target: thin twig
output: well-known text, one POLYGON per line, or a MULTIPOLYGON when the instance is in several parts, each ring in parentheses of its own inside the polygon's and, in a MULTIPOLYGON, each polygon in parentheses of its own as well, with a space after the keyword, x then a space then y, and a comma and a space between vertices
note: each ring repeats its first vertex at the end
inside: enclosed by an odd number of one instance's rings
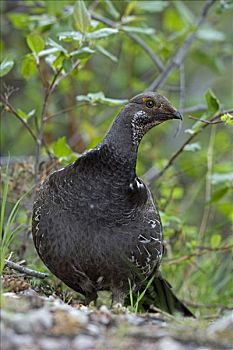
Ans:
POLYGON ((35 134, 31 128, 26 121, 22 118, 20 116, 18 113, 10 103, 7 98, 2 95, 1 96, 1 100, 3 103, 5 107, 5 111, 10 113, 14 115, 23 125, 28 131, 32 137, 35 142, 37 142, 37 138, 35 134))
POLYGON ((179 110, 182 115, 184 109, 185 99, 186 92, 185 87, 185 72, 184 65, 185 64, 181 63, 179 68, 180 82, 180 93, 179 110))
POLYGON ((216 248, 206 248, 196 252, 176 258, 170 259, 164 259, 164 263, 166 263, 170 265, 175 264, 177 264, 193 258, 194 257, 198 257, 209 253, 210 252, 228 251, 231 251, 233 247, 233 245, 228 245, 228 246, 216 248))
POLYGON ((175 68, 179 67, 187 53, 191 45, 195 38, 196 38, 198 29, 199 29, 204 22, 207 16, 209 10, 212 5, 214 4, 215 0, 207 0, 198 18, 197 19, 195 31, 190 34, 186 39, 181 47, 173 57, 169 64, 163 71, 151 84, 148 89, 151 90, 157 90, 166 80, 170 74, 175 68))
POLYGON ((211 179, 213 164, 213 151, 216 132, 216 126, 212 128, 211 129, 210 138, 207 153, 207 165, 206 180, 205 197, 205 201, 202 219, 201 221, 199 233, 199 240, 202 241, 207 225, 209 220, 211 207, 209 201, 210 203, 212 188, 212 184, 211 179))
POLYGON ((5 261, 5 265, 10 268, 17 271, 29 276, 30 276, 43 279, 48 276, 47 274, 30 269, 20 265, 11 261, 6 259, 5 261))
POLYGON ((186 300, 182 300, 185 304, 186 305, 196 308, 206 308, 210 309, 215 308, 227 310, 232 310, 232 307, 227 306, 219 304, 207 304, 195 303, 191 301, 186 300))
MULTIPOLYGON (((124 33, 142 48, 148 55, 154 63, 160 72, 163 72, 165 68, 161 60, 160 59, 150 47, 150 46, 147 45, 145 41, 141 39, 138 35, 124 31, 124 33)), ((91 17, 96 20, 110 27, 120 29, 120 27, 121 23, 114 22, 104 17, 91 13, 91 17)))
POLYGON ((201 122, 207 124, 213 124, 211 125, 216 124, 220 124, 225 123, 221 120, 217 121, 210 121, 197 118, 192 116, 188 116, 188 118, 193 120, 201 122))
POLYGON ((196 105, 188 107, 183 109, 183 113, 192 113, 199 112, 207 110, 207 106, 203 104, 204 105, 196 105))
POLYGON ((145 179, 146 177, 147 182, 151 183, 152 181, 156 180, 164 174, 167 169, 169 169, 176 159, 183 151, 186 145, 188 145, 203 129, 209 125, 210 125, 218 119, 224 114, 231 113, 233 112, 233 110, 227 110, 213 117, 210 121, 210 123, 205 123, 198 129, 194 131, 193 130, 193 134, 189 136, 189 137, 180 147, 172 156, 168 161, 164 168, 162 169, 158 172, 153 171, 153 168, 149 169, 146 174, 144 174, 145 179))
POLYGON ((47 89, 46 87, 44 100, 42 110, 41 122, 39 130, 39 134, 37 140, 37 145, 35 159, 35 168, 34 166, 35 172, 35 189, 37 185, 39 178, 39 169, 41 153, 41 149, 44 135, 44 127, 46 115, 47 114, 48 102, 49 98, 54 90, 55 84, 63 68, 62 66, 56 73, 54 76, 52 81, 48 88, 47 89))
POLYGON ((130 38, 144 50, 148 55, 154 63, 160 72, 164 71, 165 68, 164 65, 160 59, 151 48, 151 47, 147 45, 145 41, 141 39, 138 35, 132 33, 126 32, 124 33, 130 38))

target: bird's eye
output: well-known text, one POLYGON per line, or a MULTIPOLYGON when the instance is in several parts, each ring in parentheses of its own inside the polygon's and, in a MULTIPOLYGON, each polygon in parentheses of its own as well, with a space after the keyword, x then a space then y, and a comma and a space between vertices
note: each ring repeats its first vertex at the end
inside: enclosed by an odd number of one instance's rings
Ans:
POLYGON ((153 100, 150 100, 146 101, 146 106, 149 108, 153 108, 154 106, 154 101, 153 100))

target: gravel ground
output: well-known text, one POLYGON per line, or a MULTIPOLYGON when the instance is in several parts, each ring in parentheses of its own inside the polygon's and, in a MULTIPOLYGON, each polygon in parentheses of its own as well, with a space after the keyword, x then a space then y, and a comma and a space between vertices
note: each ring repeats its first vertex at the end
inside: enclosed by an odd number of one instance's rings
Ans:
POLYGON ((159 313, 149 314, 135 314, 124 309, 110 310, 104 305, 98 309, 84 306, 79 304, 71 306, 64 303, 59 299, 54 297, 42 297, 30 288, 20 293, 2 293, 1 326, 1 350, 8 350, 97 350, 132 350, 143 349, 148 350, 152 349, 161 350, 210 350, 233 349, 233 313, 228 312, 225 316, 212 322, 200 320, 167 317, 159 313))

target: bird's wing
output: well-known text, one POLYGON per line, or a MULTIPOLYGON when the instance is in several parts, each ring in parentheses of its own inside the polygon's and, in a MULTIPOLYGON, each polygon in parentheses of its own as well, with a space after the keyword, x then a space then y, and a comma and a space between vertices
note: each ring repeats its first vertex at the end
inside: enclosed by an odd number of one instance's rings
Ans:
POLYGON ((163 248, 163 236, 162 225, 158 211, 155 206, 151 193, 149 189, 143 182, 141 179, 136 178, 134 185, 131 189, 132 191, 131 196, 135 203, 138 203, 138 211, 142 221, 137 221, 137 225, 133 226, 133 221, 131 230, 132 229, 136 235, 134 234, 135 239, 134 244, 134 249, 130 253, 129 259, 137 268, 143 276, 148 276, 156 266, 158 267, 160 263, 162 258, 163 248))

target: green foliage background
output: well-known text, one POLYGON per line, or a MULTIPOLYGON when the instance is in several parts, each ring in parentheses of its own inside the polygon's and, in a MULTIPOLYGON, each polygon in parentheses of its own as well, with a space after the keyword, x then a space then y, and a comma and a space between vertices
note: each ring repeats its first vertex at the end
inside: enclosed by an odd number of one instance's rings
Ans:
MULTIPOLYGON (((165 69, 191 32, 196 32, 196 37, 182 64, 173 70, 159 90, 185 115, 181 132, 176 134, 177 125, 175 121, 167 123, 152 130, 143 140, 139 150, 138 175, 149 181, 152 173, 161 171, 173 154, 191 134, 204 125, 189 118, 190 114, 196 118, 209 119, 225 111, 232 110, 232 82, 230 76, 232 72, 232 1, 215 1, 202 26, 196 28, 196 20, 206 1, 80 1, 64 0, 59 1, 2 1, 1 40, 1 88, 3 95, 9 85, 18 89, 8 98, 18 117, 2 101, 1 133, 3 161, 10 154, 12 164, 36 153, 35 141, 22 123, 22 119, 38 138, 45 95, 49 85, 58 73, 57 85, 49 99, 45 117, 43 159, 47 159, 46 149, 63 164, 67 164, 85 150, 94 146, 100 141, 126 99, 147 89, 160 73, 151 52, 158 56, 162 65, 165 69), (195 111, 188 113, 190 107, 195 111)), ((163 221, 166 243, 166 254, 162 268, 165 275, 179 295, 195 304, 210 304, 215 312, 223 306, 229 307, 233 293, 231 281, 232 238, 232 184, 233 180, 232 163, 232 119, 228 113, 220 123, 203 128, 194 140, 186 146, 166 172, 156 180, 150 181, 150 186, 157 200, 163 221)), ((28 219, 29 205, 24 199, 25 204, 19 212, 15 225, 25 225, 25 234, 20 236, 9 249, 13 250, 15 262, 20 257, 26 257, 28 266, 43 268, 32 246, 31 237, 26 234, 31 225, 28 219), (22 252, 22 243, 26 248, 22 252)), ((12 182, 23 182, 9 193, 9 206, 33 186, 33 176, 30 180, 19 172, 14 173, 12 182)), ((206 312, 206 308, 199 308, 199 312, 206 312)))

